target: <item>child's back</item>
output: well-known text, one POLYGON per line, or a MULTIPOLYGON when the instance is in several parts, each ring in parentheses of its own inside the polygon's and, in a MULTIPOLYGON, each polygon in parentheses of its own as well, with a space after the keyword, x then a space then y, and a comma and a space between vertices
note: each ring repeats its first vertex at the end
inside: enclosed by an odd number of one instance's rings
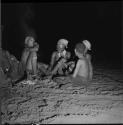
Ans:
POLYGON ((87 59, 85 58, 81 59, 79 59, 77 63, 79 66, 78 67, 78 71, 77 76, 80 76, 86 79, 90 78, 89 77, 89 64, 88 66, 89 63, 87 59))
POLYGON ((89 72, 89 80, 92 80, 93 74, 93 69, 91 61, 91 56, 92 55, 86 54, 86 58, 88 62, 89 72))
POLYGON ((82 83, 83 81, 87 81, 91 80, 92 72, 91 58, 89 54, 84 55, 86 54, 84 54, 86 48, 84 44, 80 43, 78 43, 75 48, 75 53, 78 58, 79 58, 76 65, 73 75, 73 78, 75 78, 74 82, 77 83, 82 83))
POLYGON ((22 54, 21 60, 22 64, 26 67, 27 60, 30 52, 28 48, 25 48, 22 54))

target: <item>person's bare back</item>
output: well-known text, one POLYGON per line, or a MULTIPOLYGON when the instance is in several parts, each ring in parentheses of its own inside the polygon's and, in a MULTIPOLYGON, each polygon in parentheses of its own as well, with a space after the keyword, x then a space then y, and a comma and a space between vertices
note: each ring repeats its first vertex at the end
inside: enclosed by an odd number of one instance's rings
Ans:
POLYGON ((93 76, 92 71, 93 73, 92 69, 91 60, 91 56, 89 54, 85 53, 84 54, 86 47, 84 44, 80 43, 78 43, 75 48, 75 53, 78 58, 79 58, 76 65, 73 75, 73 78, 78 79, 74 81, 77 81, 75 82, 89 81, 92 79, 92 74, 93 76))
POLYGON ((89 69, 88 63, 86 59, 80 59, 78 62, 79 67, 78 65, 78 71, 77 75, 85 78, 88 78, 89 72, 88 73, 89 69))

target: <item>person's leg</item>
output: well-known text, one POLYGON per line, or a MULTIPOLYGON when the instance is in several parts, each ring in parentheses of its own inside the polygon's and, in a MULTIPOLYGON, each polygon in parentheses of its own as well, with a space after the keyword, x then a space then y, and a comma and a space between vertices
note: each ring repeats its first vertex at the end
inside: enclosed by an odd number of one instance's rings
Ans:
POLYGON ((63 75, 64 74, 63 70, 65 66, 65 64, 61 62, 58 62, 58 63, 54 68, 52 71, 52 75, 56 75, 58 71, 59 76, 60 75, 63 75))
POLYGON ((35 55, 32 59, 32 65, 33 75, 36 75, 37 73, 37 57, 35 55))
POLYGON ((60 66, 60 64, 58 63, 51 72, 52 76, 53 75, 57 74, 57 72, 60 66))

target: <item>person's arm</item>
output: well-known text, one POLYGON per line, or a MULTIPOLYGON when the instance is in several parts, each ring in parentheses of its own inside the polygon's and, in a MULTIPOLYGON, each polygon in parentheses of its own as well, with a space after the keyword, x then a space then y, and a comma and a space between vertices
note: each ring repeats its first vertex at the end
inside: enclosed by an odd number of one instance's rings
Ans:
POLYGON ((93 77, 93 68, 91 62, 89 60, 89 70, 90 68, 89 77, 91 81, 93 77))
POLYGON ((36 58, 37 55, 35 53, 31 56, 33 56, 32 62, 32 66, 34 75, 36 75, 37 71, 37 56, 36 58))
POLYGON ((54 64, 55 60, 56 52, 53 52, 52 56, 51 57, 50 68, 52 68, 54 64))
POLYGON ((89 62, 89 79, 92 80, 93 74, 93 68, 91 62, 91 55, 87 54, 87 58, 89 62))
POLYGON ((76 65, 76 67, 74 71, 73 76, 75 78, 80 68, 80 62, 81 64, 80 60, 79 60, 76 65))

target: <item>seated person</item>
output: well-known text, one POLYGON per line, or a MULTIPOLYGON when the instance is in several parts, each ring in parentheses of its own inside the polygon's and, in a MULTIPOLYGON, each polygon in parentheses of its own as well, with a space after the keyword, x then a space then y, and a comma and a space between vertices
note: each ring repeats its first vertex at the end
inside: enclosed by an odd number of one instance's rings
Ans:
POLYGON ((78 43, 75 47, 75 53, 78 58, 79 58, 76 65, 74 72, 72 75, 74 84, 79 84, 86 83, 91 80, 92 80, 92 74, 93 70, 92 72, 92 67, 90 59, 88 55, 86 55, 87 53, 87 51, 84 51, 88 48, 84 45, 86 44, 80 43, 78 43))
POLYGON ((7 53, 8 58, 10 65, 10 69, 9 67, 7 74, 9 75, 7 76, 11 78, 13 82, 18 80, 19 79, 23 76, 23 74, 21 71, 20 73, 19 66, 20 63, 15 56, 10 54, 11 53, 7 53))
POLYGON ((36 76, 37 72, 37 52, 39 48, 39 45, 36 43, 34 38, 32 37, 28 37, 27 41, 26 42, 26 47, 23 53, 22 57, 22 61, 23 65, 25 68, 27 74, 27 78, 30 79, 32 79, 32 76, 36 76))
POLYGON ((60 39, 57 44, 57 51, 53 52, 51 60, 50 66, 49 70, 50 69, 52 75, 57 75, 55 74, 63 75, 64 73, 65 68, 67 68, 67 64, 68 58, 69 60, 71 55, 70 52, 66 51, 65 47, 66 48, 67 48, 68 42, 66 39, 60 39))
POLYGON ((23 73, 22 70, 19 70, 19 64, 20 64, 16 57, 8 52, 9 51, 6 51, 2 49, 0 51, 0 58, 1 56, 0 62, 0 66, 2 69, 2 70, 6 77, 11 79, 12 83, 13 83, 23 77, 23 73))

